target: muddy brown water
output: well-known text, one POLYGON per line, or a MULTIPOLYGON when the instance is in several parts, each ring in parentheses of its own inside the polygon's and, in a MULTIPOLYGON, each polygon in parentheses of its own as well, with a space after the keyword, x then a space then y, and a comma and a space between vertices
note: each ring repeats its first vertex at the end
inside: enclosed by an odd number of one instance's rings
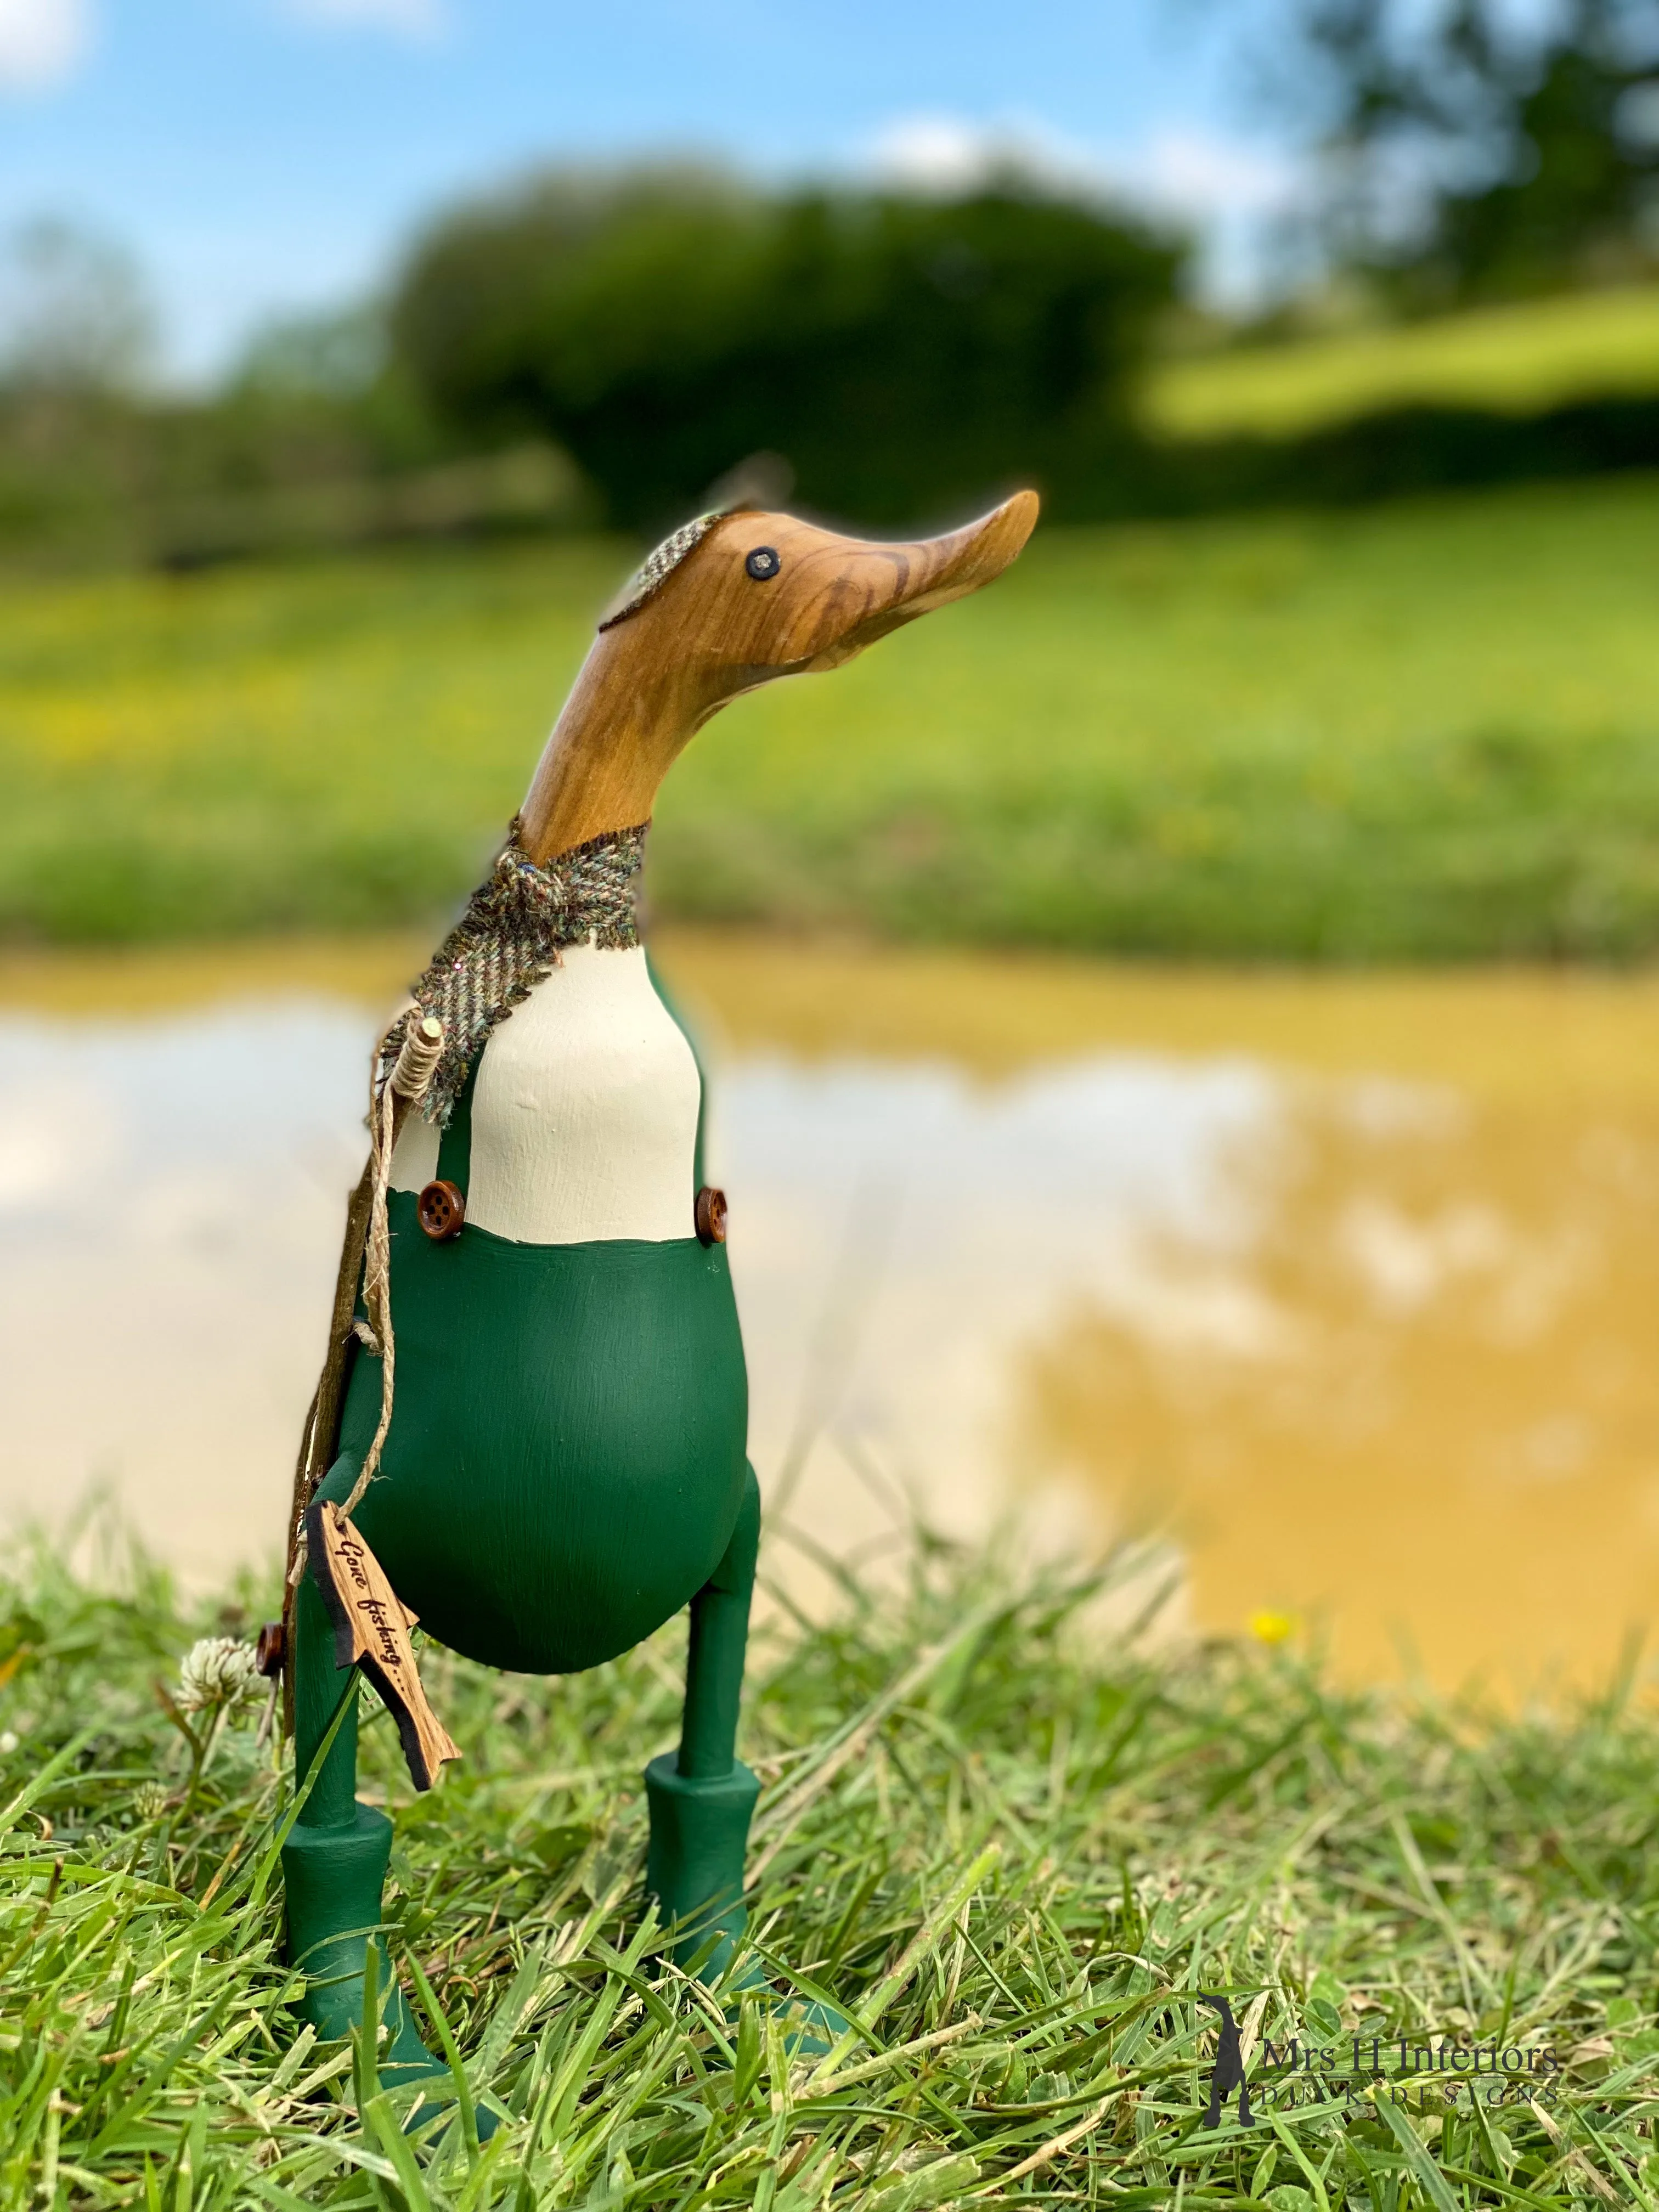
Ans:
MULTIPOLYGON (((1605 1676, 1659 1603, 1659 984, 1647 976, 1231 975, 1043 958, 878 951, 678 931, 661 939, 662 965, 708 1039, 715 1085, 712 1163, 732 1201, 732 1255, 753 1372, 752 1448, 782 1544, 798 1561, 888 1547, 908 1496, 939 1525, 967 1534, 1012 1516, 1036 1547, 1080 1557, 1126 1531, 1167 1536, 1182 1565, 1177 1614, 1194 1627, 1324 1636, 1346 1673, 1482 1676, 1495 1691, 1605 1676)), ((391 939, 125 956, 20 956, 0 961, 0 1322, 9 1404, 0 1510, 60 1522, 100 1486, 153 1546, 198 1580, 274 1549, 296 1430, 315 1370, 343 1188, 356 1170, 366 1044, 424 946, 391 939)))

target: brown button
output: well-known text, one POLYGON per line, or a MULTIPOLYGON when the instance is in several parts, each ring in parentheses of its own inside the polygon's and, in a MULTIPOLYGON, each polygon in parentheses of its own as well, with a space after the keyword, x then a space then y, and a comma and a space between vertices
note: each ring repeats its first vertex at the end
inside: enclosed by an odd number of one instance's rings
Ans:
POLYGON ((723 1191, 711 1187, 704 1187, 696 1193, 694 1218, 697 1238, 706 1247, 726 1242, 728 1203, 723 1191))
POLYGON ((464 1194, 453 1182, 440 1179, 428 1183, 420 1192, 417 1201, 417 1218, 424 1233, 435 1241, 447 1241, 457 1236, 464 1224, 465 1205, 464 1194))
POLYGON ((256 1649, 256 1663, 260 1674, 268 1679, 275 1679, 283 1671, 285 1647, 284 1626, 281 1620, 265 1622, 259 1630, 256 1649))

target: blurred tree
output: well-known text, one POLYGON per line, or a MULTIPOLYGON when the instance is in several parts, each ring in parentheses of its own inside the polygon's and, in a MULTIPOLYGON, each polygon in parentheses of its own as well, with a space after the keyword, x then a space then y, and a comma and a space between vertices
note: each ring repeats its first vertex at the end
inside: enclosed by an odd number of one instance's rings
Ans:
POLYGON ((336 472, 393 471, 431 465, 450 455, 452 448, 400 363, 389 355, 385 304, 376 297, 335 311, 276 319, 256 330, 216 400, 222 423, 283 474, 293 477, 328 471, 331 452, 336 472))
POLYGON ((274 397, 353 401, 366 394, 385 367, 384 317, 377 302, 367 302, 333 311, 280 317, 255 329, 231 378, 231 388, 268 394, 274 397))
POLYGON ((0 240, 0 388, 73 393, 109 393, 132 391, 151 364, 155 322, 137 267, 122 248, 100 235, 59 218, 46 217, 24 223, 0 240))
POLYGON ((63 530, 103 539, 133 501, 144 460, 146 381, 153 360, 155 325, 143 283, 133 260, 114 242, 61 218, 40 217, 0 235, 0 540, 46 540, 63 530))
POLYGON ((710 171, 658 169, 601 176, 562 172, 441 222, 416 248, 396 289, 389 317, 392 358, 459 445, 543 434, 562 443, 600 489, 616 521, 647 526, 696 503, 716 479, 757 451, 783 456, 807 505, 877 521, 902 521, 962 504, 1017 476, 1042 478, 1127 432, 1126 384, 1152 319, 1172 295, 1182 252, 1121 216, 1055 199, 1012 177, 959 201, 810 191, 769 198, 710 171))
POLYGON ((1659 0, 1547 0, 1543 7, 1516 7, 1508 0, 1443 0, 1425 9, 1419 0, 1294 0, 1308 76, 1302 77, 1336 174, 1327 225, 1338 261, 1379 279, 1403 306, 1421 309, 1557 289, 1633 273, 1659 255, 1659 0))

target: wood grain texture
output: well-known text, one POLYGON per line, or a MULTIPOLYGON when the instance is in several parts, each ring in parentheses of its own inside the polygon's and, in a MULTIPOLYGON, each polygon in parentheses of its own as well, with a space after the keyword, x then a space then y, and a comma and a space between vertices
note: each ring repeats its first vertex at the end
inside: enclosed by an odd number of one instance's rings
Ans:
POLYGON ((334 1625, 336 1668, 358 1666, 374 1684, 396 1723, 411 1778, 418 1790, 430 1790, 442 1764, 463 1756, 428 1705, 422 1686, 409 1632, 419 1617, 402 1605, 381 1565, 360 1534, 333 1502, 324 1500, 312 1507, 307 1516, 309 1570, 334 1625))
POLYGON ((900 626, 999 577, 1023 549, 1038 515, 1037 495, 1024 490, 964 528, 931 539, 890 544, 843 537, 783 514, 740 510, 715 526, 637 611, 598 635, 547 744, 521 811, 521 843, 539 863, 589 838, 648 819, 667 769, 696 731, 729 700, 781 676, 833 669, 900 626), (775 574, 751 574, 747 556, 764 547, 779 556, 775 574))

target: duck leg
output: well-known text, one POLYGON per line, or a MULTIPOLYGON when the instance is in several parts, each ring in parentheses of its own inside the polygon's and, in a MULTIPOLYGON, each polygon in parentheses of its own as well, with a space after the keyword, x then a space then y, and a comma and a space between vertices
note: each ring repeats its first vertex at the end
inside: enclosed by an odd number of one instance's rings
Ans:
MULTIPOLYGON (((343 1717, 283 1850, 289 1960, 308 1976, 299 2010, 322 2039, 342 2039, 362 2019, 365 1959, 371 1936, 380 1948, 379 1987, 386 1993, 383 2019, 388 2035, 379 2058, 381 2079, 392 2083, 448 2071, 424 2046, 391 1968, 380 1925, 393 1827, 386 1815, 356 1798, 357 1737, 356 1669, 336 1668, 334 1632, 321 1597, 307 1575, 295 1593, 294 1665, 295 1774, 301 1782, 313 1767, 348 1689, 343 1717)), ((348 1495, 357 1470, 353 1461, 342 1457, 318 1494, 338 1500, 348 1495)))
POLYGON ((734 1755, 760 1523, 759 1487, 750 1469, 732 1537, 717 1569, 692 1601, 686 1692, 679 1750, 652 1760, 644 1775, 651 1814, 647 1884, 665 1922, 676 1923, 675 1959, 688 1966, 702 1954, 701 1977, 714 1981, 728 1964, 747 1920, 742 1894, 748 1828, 760 1787, 757 1776, 734 1755))

